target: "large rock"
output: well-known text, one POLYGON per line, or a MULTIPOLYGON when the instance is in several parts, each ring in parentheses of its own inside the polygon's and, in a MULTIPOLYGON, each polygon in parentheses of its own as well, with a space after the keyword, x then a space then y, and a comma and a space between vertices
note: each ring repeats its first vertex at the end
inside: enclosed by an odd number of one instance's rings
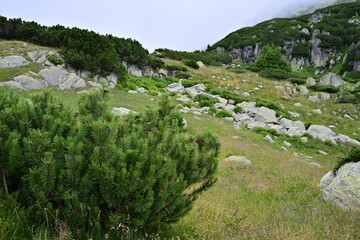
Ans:
POLYGON ((27 56, 31 58, 31 60, 37 63, 42 63, 46 61, 47 61, 47 59, 46 55, 49 54, 55 54, 55 52, 50 50, 38 50, 30 52, 29 53, 28 51, 27 56))
POLYGON ((355 163, 350 163, 346 164, 340 168, 337 172, 336 176, 330 173, 326 174, 321 181, 320 186, 322 192, 322 198, 327 201, 332 203, 342 208, 354 211, 360 211, 360 162, 355 163))
POLYGON ((30 62, 23 57, 21 56, 5 56, 7 57, 0 58, 0 68, 11 68, 18 67, 30 64, 30 62))
POLYGON ((304 123, 300 121, 294 121, 284 118, 283 118, 279 121, 279 125, 284 127, 286 130, 286 134, 290 136, 302 136, 306 131, 304 123))
POLYGON ((276 112, 273 110, 269 109, 265 107, 259 107, 261 108, 256 108, 249 110, 249 115, 253 117, 255 120, 256 121, 266 123, 278 123, 278 121, 276 117, 276 112))
POLYGON ((32 89, 30 90, 37 89, 41 89, 45 88, 49 86, 47 82, 43 81, 38 75, 27 73, 29 74, 25 74, 14 77, 14 81, 15 81, 20 84, 26 89, 32 89))
POLYGON ((319 139, 323 141, 328 140, 334 140, 334 139, 336 135, 330 128, 320 125, 311 125, 307 131, 309 134, 315 138, 319 139))
POLYGON ((255 109, 256 105, 256 102, 242 102, 240 103, 239 103, 235 106, 241 107, 242 111, 245 112, 249 112, 251 110, 255 109))
POLYGON ((131 75, 135 75, 141 77, 143 76, 143 74, 141 70, 142 69, 140 69, 136 66, 128 63, 124 61, 123 63, 122 61, 122 63, 126 69, 127 69, 129 74, 131 75))
POLYGON ((321 79, 318 84, 321 85, 329 85, 337 87, 341 86, 345 84, 345 81, 342 79, 337 75, 333 73, 326 73, 321 79))
POLYGON ((79 86, 83 87, 84 82, 79 76, 74 73, 70 73, 64 81, 60 84, 59 85, 60 88, 67 89, 71 89, 75 84, 75 86, 79 86))
POLYGON ((340 142, 345 145, 353 145, 360 146, 360 142, 345 135, 341 134, 340 134, 335 137, 335 140, 340 142))
POLYGON ((57 86, 61 84, 63 82, 68 78, 69 74, 63 67, 59 66, 54 66, 49 68, 41 70, 38 74, 44 78, 50 85, 57 86))
POLYGON ((15 88, 23 90, 25 90, 25 88, 19 83, 15 81, 5 81, 7 82, 2 82, 0 83, 0 87, 4 87, 4 86, 6 87, 15 88))
POLYGON ((316 82, 314 78, 310 77, 306 80, 306 84, 311 85, 311 86, 316 85, 316 82))
POLYGON ((303 86, 300 86, 299 91, 300 95, 303 95, 304 96, 308 94, 309 93, 309 89, 308 91, 307 87, 303 86))
POLYGON ((185 89, 182 85, 181 83, 173 83, 169 85, 168 86, 166 89, 169 93, 174 92, 180 93, 184 93, 185 89))

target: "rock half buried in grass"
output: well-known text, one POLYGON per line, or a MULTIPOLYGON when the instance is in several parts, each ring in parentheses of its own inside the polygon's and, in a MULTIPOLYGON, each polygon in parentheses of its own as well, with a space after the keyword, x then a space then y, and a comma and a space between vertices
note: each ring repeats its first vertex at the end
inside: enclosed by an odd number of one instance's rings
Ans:
POLYGON ((241 163, 246 165, 250 165, 252 162, 245 157, 243 156, 231 156, 227 158, 226 157, 225 161, 232 162, 236 162, 241 163))

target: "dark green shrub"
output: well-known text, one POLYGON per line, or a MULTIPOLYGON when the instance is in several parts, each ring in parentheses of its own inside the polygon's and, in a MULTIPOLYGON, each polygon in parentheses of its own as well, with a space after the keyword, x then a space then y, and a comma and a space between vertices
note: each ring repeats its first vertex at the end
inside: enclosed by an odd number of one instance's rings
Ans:
POLYGON ((336 165, 333 171, 334 171, 335 175, 337 171, 344 165, 351 162, 360 162, 360 147, 353 147, 349 153, 344 157, 340 159, 338 163, 336 165))
POLYGON ((290 78, 289 81, 294 84, 301 85, 306 84, 306 80, 305 79, 297 78, 290 78))
POLYGON ((186 60, 182 60, 182 61, 185 65, 194 69, 199 69, 199 66, 195 60, 191 60, 185 59, 186 60))
POLYGON ((167 70, 172 71, 181 71, 185 72, 189 70, 185 67, 181 65, 165 65, 165 67, 163 67, 167 70))
POLYGON ((164 67, 165 66, 165 62, 161 59, 153 55, 148 55, 147 60, 147 65, 153 69, 153 70, 158 71, 159 69, 164 67))
POLYGON ((347 73, 345 78, 343 79, 345 80, 352 83, 356 83, 360 81, 360 71, 352 71, 348 73, 347 73))
POLYGON ((292 73, 286 70, 281 69, 267 68, 269 69, 264 69, 259 71, 260 76, 273 80, 285 80, 294 76, 293 75, 292 73))
POLYGON ((345 90, 338 93, 336 100, 337 103, 351 103, 356 104, 360 103, 360 93, 359 89, 357 92, 356 90, 352 91, 348 90, 345 90))
POLYGON ((211 114, 216 114, 218 112, 216 108, 212 106, 211 106, 209 110, 208 109, 208 114, 213 115, 211 114))
POLYGON ((253 67, 260 70, 269 69, 278 69, 282 70, 286 72, 291 72, 291 69, 287 62, 282 58, 282 55, 279 49, 275 47, 269 46, 271 45, 266 45, 263 49, 261 56, 257 58, 253 65, 253 67))
POLYGON ((190 74, 186 72, 180 71, 176 71, 176 72, 175 76, 180 79, 189 79, 191 78, 191 74, 190 74))
POLYGON ((242 67, 229 67, 225 69, 231 72, 238 73, 243 73, 247 72, 247 69, 246 69, 242 67))
POLYGON ((315 86, 310 86, 309 88, 319 92, 321 92, 336 93, 340 91, 339 87, 337 87, 329 85, 313 85, 315 86))
POLYGON ((183 79, 182 84, 185 88, 188 88, 194 86, 198 84, 200 84, 200 83, 199 81, 189 80, 184 80, 183 79))
POLYGON ((230 113, 225 110, 221 110, 216 112, 216 117, 221 118, 229 117, 233 117, 231 113, 230 113))
POLYGON ((240 106, 236 106, 238 107, 235 107, 233 111, 236 113, 241 113, 242 112, 242 108, 240 106))
POLYGON ((48 55, 47 56, 47 60, 55 65, 60 65, 64 63, 64 61, 58 56, 54 54, 50 54, 48 55))
POLYGON ((80 98, 78 112, 54 100, 49 91, 31 97, 31 102, 0 91, 0 120, 1 124, 0 139, 0 167, 2 174, 2 187, 4 195, 16 197, 20 204, 30 215, 32 226, 45 227, 50 230, 55 229, 55 222, 62 221, 70 228, 73 239, 106 239, 105 234, 111 239, 121 239, 124 232, 150 232, 159 230, 178 220, 188 212, 200 193, 209 188, 214 182, 220 145, 218 139, 207 131, 195 136, 186 137, 182 133, 182 118, 180 113, 174 111, 168 97, 162 97, 159 111, 148 110, 143 114, 117 117, 107 110, 107 91, 95 91, 80 98))
POLYGON ((197 95, 196 95, 194 99, 195 101, 199 102, 200 107, 212 107, 217 101, 207 96, 203 95, 199 95, 201 94, 197 95))
POLYGON ((252 130, 254 131, 256 131, 254 132, 259 133, 265 136, 268 135, 272 136, 276 136, 277 137, 281 135, 282 134, 280 134, 274 129, 266 129, 261 127, 257 127, 252 130))

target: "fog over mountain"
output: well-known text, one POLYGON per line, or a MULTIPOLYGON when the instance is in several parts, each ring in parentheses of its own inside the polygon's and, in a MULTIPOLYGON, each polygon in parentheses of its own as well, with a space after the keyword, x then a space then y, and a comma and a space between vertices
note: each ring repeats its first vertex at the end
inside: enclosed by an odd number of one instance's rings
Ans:
POLYGON ((286 17, 313 9, 338 0, 270 0, 227 0, 223 1, 215 0, 175 0, 171 1, 163 0, 138 0, 128 1, 106 0, 101 1, 93 0, 80 0, 76 1, 64 0, 55 5, 43 0, 19 0, 15 1, 0 0, 0 15, 12 18, 21 18, 28 21, 35 21, 41 24, 50 26, 58 24, 73 27, 85 28, 103 34, 111 34, 116 36, 136 39, 142 43, 144 47, 151 51, 157 48, 166 48, 190 51, 206 48, 207 44, 212 44, 221 39, 231 32, 243 27, 251 26, 263 21, 276 17, 286 17))

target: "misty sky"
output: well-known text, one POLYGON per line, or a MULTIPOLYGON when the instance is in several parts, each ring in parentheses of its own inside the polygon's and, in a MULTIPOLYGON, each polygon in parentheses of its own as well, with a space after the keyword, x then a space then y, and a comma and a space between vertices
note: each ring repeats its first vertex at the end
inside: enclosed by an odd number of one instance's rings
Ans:
POLYGON ((35 21, 43 25, 51 26, 58 24, 71 27, 77 27, 91 30, 104 34, 111 34, 119 37, 132 38, 141 42, 143 46, 151 51, 157 48, 165 48, 190 51, 206 49, 207 44, 212 44, 221 39, 231 32, 243 27, 249 26, 274 17, 286 16, 288 11, 292 11, 301 5, 321 2, 322 0, 205 0, 132 0, 128 1, 122 0, 66 0, 57 1, 41 0, 0 0, 0 15, 10 18, 21 18, 28 21, 35 21))

